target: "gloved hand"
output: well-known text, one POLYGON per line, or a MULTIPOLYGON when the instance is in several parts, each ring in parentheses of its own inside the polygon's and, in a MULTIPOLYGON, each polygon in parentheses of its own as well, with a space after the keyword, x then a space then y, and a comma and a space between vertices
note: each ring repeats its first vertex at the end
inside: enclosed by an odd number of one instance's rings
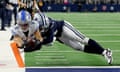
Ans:
POLYGON ((24 49, 28 44, 29 43, 25 40, 23 40, 23 42, 22 46, 21 46, 17 48, 24 49))
POLYGON ((41 49, 41 45, 42 45, 40 41, 38 40, 34 40, 33 44, 32 42, 26 42, 25 40, 25 45, 24 52, 30 52, 34 51, 39 50, 41 49))

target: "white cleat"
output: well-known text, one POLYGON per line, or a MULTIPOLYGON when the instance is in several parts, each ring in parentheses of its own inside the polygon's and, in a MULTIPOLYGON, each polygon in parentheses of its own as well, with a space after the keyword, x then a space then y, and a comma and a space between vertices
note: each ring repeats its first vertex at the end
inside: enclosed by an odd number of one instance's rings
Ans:
POLYGON ((104 56, 108 63, 108 64, 112 64, 113 59, 112 56, 112 51, 110 49, 106 49, 103 53, 104 56))

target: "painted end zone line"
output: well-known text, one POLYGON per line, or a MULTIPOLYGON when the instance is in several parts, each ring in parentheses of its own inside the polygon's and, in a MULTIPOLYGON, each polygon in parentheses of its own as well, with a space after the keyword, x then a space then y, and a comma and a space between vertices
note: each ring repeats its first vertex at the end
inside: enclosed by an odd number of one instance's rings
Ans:
POLYGON ((120 69, 118 68, 50 68, 52 69, 46 68, 26 68, 26 72, 120 72, 120 69))
POLYGON ((27 68, 37 68, 35 69, 39 68, 42 69, 46 69, 59 68, 69 68, 67 69, 71 68, 75 68, 73 69, 78 68, 87 68, 85 69, 92 68, 120 68, 120 66, 51 66, 47 67, 24 67, 27 68))
POLYGON ((25 65, 19 51, 17 47, 17 44, 15 42, 11 42, 10 47, 11 45, 12 50, 17 62, 18 66, 23 68, 24 66, 25 68, 25 65))

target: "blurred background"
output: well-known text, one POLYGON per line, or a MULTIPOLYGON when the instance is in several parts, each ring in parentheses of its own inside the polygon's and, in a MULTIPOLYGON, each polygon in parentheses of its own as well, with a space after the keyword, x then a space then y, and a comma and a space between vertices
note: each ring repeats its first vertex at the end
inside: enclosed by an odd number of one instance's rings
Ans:
POLYGON ((43 11, 49 11, 47 12, 51 11, 60 12, 58 11, 63 12, 119 12, 120 10, 120 0, 37 0, 37 1, 39 4, 40 9, 43 11))
MULTIPOLYGON (((31 6, 32 2, 32 1, 36 1, 37 5, 41 11, 42 12, 120 12, 120 0, 0 0, 0 20, 1 20, 0 22, 1 30, 5 30, 5 27, 9 27, 11 26, 11 21, 15 21, 13 22, 12 23, 12 24, 16 24, 16 15, 19 10, 19 8, 22 6, 20 5, 25 6, 31 6), (18 3, 18 1, 24 2, 22 3, 18 3), (13 15, 13 19, 12 17, 13 15)), ((33 6, 28 8, 33 8, 28 10, 33 10, 34 12, 33 6)))

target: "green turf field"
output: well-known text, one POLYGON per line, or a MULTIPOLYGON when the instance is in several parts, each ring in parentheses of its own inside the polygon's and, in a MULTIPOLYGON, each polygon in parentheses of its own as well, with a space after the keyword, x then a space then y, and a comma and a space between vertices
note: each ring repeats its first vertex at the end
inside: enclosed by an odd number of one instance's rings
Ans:
MULTIPOLYGON (((102 46, 106 48, 110 48, 113 52, 113 56, 114 60, 113 62, 113 66, 119 66, 120 64, 120 29, 120 13, 45 13, 49 16, 58 20, 65 20, 69 21, 72 25, 87 36, 93 39, 94 39, 99 42, 102 46)), ((109 66, 106 62, 103 56, 96 55, 84 53, 79 51, 76 51, 71 48, 57 42, 55 42, 53 46, 50 47, 44 46, 43 47, 40 51, 38 51, 30 53, 26 53, 25 56, 25 63, 27 67, 31 67, 35 66, 39 67, 44 66, 109 66)))

